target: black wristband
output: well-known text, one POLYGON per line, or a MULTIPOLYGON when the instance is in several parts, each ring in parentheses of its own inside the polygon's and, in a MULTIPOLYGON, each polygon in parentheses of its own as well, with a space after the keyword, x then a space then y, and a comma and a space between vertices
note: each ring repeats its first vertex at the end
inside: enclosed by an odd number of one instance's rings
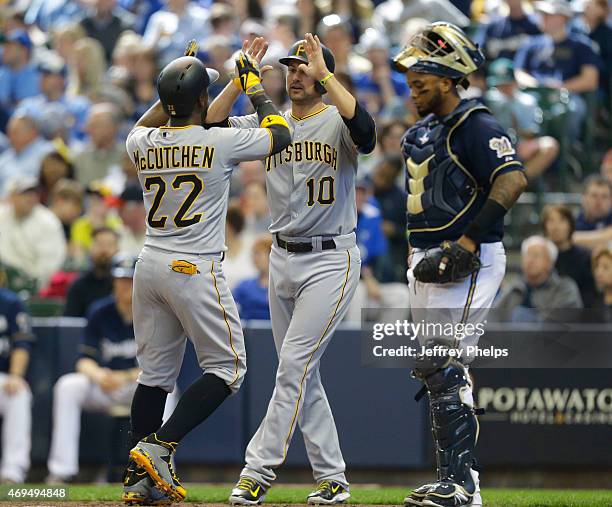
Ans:
POLYGON ((500 219, 504 217, 507 211, 500 203, 492 199, 487 199, 479 213, 466 229, 464 235, 471 239, 478 244, 481 243, 482 239, 500 219))

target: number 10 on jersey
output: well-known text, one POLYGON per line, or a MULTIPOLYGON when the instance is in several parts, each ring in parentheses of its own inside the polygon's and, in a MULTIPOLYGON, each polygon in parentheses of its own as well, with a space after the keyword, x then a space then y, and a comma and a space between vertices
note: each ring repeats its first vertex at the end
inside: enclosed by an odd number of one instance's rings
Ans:
POLYGON ((330 205, 335 201, 334 186, 334 180, 333 176, 326 176, 319 179, 311 178, 306 181, 308 192, 308 197, 307 206, 313 206, 317 202, 321 205, 330 205))

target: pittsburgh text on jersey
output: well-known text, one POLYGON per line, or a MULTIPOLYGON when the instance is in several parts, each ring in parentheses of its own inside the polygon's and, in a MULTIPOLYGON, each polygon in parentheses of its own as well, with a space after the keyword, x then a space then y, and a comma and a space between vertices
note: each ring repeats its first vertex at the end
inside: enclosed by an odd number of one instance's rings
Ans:
POLYGON ((198 145, 169 145, 171 146, 150 147, 141 155, 140 149, 133 152, 133 157, 134 163, 139 171, 150 170, 160 170, 166 168, 195 168, 210 169, 212 165, 215 151, 215 147, 198 145))
POLYGON ((338 156, 337 149, 328 144, 316 141, 302 141, 292 143, 284 150, 266 159, 266 170, 268 171, 284 163, 308 161, 317 161, 325 163, 335 170, 337 169, 337 162, 338 156))

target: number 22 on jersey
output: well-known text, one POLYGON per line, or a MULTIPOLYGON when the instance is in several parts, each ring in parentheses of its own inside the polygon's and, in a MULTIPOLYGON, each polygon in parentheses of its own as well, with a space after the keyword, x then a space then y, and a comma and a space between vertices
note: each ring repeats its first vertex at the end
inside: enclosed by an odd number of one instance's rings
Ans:
MULTIPOLYGON (((190 226, 199 222, 202 218, 203 213, 197 213, 190 217, 186 216, 196 199, 203 191, 205 186, 203 180, 193 173, 187 174, 178 174, 171 183, 172 189, 177 190, 186 185, 192 186, 190 191, 176 212, 173 219, 175 225, 180 228, 190 226)), ((147 176, 144 182, 144 188, 149 191, 156 186, 156 191, 152 205, 147 217, 147 221, 150 227, 161 229, 165 227, 168 217, 163 215, 156 218, 155 216, 158 211, 167 192, 167 185, 165 180, 160 176, 147 176)))

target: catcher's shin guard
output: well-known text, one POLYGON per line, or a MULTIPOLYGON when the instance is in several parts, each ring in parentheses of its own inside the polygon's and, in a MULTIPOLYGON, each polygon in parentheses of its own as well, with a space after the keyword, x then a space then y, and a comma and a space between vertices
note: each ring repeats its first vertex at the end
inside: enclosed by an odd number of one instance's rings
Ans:
POLYGON ((474 451, 478 434, 478 422, 475 415, 470 382, 466 367, 455 360, 451 360, 441 367, 426 368, 415 368, 414 375, 425 383, 429 397, 433 439, 435 444, 439 482, 452 482, 463 488, 468 496, 472 496, 477 488, 470 470, 474 462, 474 451))

